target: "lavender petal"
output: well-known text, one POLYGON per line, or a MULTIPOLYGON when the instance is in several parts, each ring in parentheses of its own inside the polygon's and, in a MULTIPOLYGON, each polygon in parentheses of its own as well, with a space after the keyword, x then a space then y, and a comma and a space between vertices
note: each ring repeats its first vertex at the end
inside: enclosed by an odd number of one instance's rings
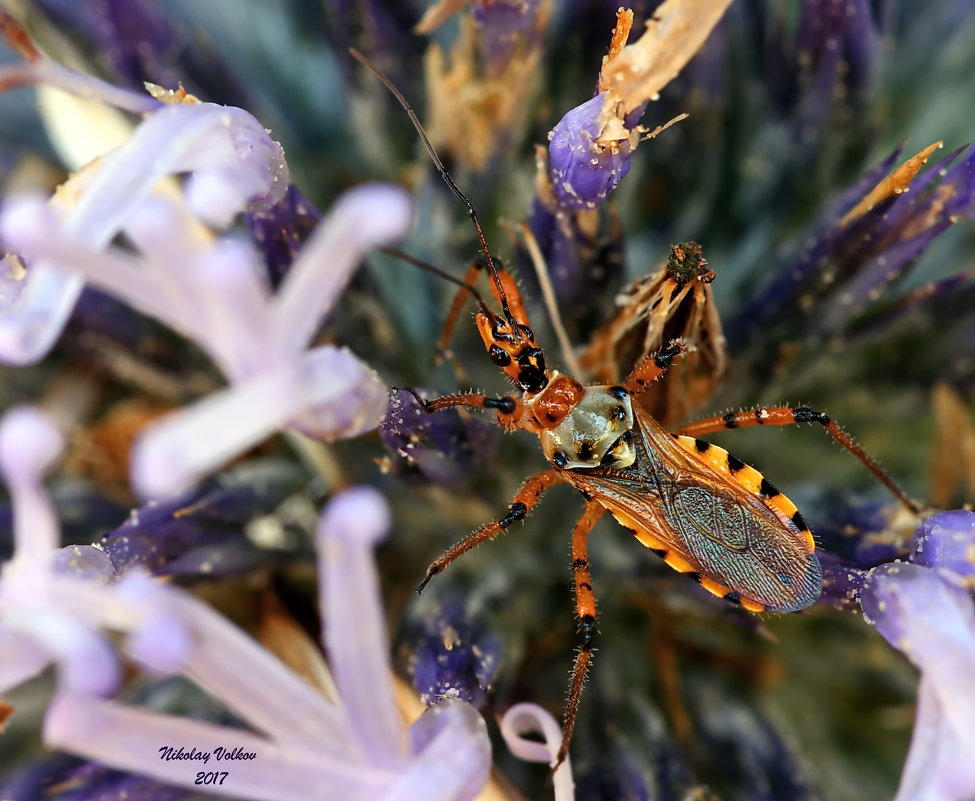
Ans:
POLYGON ((273 301, 274 339, 283 350, 294 350, 308 345, 321 322, 325 318, 366 251, 404 236, 411 225, 412 212, 409 197, 400 188, 374 183, 351 190, 334 203, 327 216, 305 245, 273 301))
POLYGON ((309 434, 329 439, 355 435, 379 425, 387 402, 385 388, 374 373, 348 351, 327 346, 305 353, 303 358, 281 364, 248 381, 238 382, 233 388, 212 395, 157 422, 137 440, 132 457, 132 480, 137 491, 145 498, 165 497, 179 493, 230 459, 262 441, 276 431, 292 424, 309 434))
POLYGON ((940 574, 968 589, 975 589, 975 513, 967 510, 956 510, 937 514, 924 520, 915 532, 910 560, 916 564, 938 569, 940 574))
POLYGON ((372 558, 372 547, 386 535, 390 524, 389 511, 382 496, 374 489, 362 487, 345 491, 334 497, 323 513, 317 534, 320 578, 320 602, 323 621, 323 639, 335 679, 358 745, 375 765, 392 768, 403 765, 406 757, 404 741, 393 694, 389 648, 383 621, 378 580, 372 558))
MULTIPOLYGON (((380 797, 390 778, 381 772, 364 770, 359 763, 291 745, 285 748, 245 730, 232 729, 95 699, 75 693, 62 692, 51 702, 45 719, 44 736, 46 742, 92 759, 179 786, 193 788, 195 770, 187 770, 186 760, 164 758, 161 749, 171 747, 213 754, 217 748, 238 747, 257 756, 251 760, 238 760, 226 764, 231 767, 219 794, 232 793, 234 797, 256 801, 306 801, 311 798, 327 801, 367 801, 380 797)), ((207 769, 210 763, 195 762, 207 769)), ((219 771, 221 762, 212 764, 219 771)))
POLYGON ((24 632, 9 627, 0 622, 0 695, 36 676, 50 663, 51 657, 47 650, 41 647, 34 639, 24 632))
POLYGON ((421 798, 433 801, 473 801, 479 795, 487 780, 491 765, 491 745, 483 718, 468 703, 448 700, 427 710, 409 730, 410 744, 414 757, 408 768, 399 775, 384 798, 388 800, 421 798))

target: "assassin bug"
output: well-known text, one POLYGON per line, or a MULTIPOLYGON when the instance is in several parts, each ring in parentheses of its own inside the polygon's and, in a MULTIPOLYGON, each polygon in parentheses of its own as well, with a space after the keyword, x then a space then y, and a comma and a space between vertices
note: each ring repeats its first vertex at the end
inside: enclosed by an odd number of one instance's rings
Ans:
POLYGON ((795 612, 811 606, 821 595, 822 574, 813 536, 796 506, 756 470, 722 449, 698 437, 724 429, 815 422, 865 465, 914 515, 920 510, 882 470, 827 414, 804 407, 769 407, 701 419, 670 434, 635 400, 687 350, 684 342, 674 341, 645 356, 620 384, 589 386, 546 366, 544 353, 537 343, 516 284, 502 264, 492 257, 472 204, 451 179, 408 102, 386 76, 353 49, 352 54, 377 75, 405 109, 443 180, 467 207, 487 270, 491 293, 502 313, 493 312, 470 282, 458 282, 477 302, 476 326, 490 357, 521 394, 495 398, 473 393, 451 394, 427 402, 410 390, 427 414, 455 406, 496 410, 498 423, 509 431, 524 430, 536 435, 550 468, 528 478, 513 499, 506 514, 471 533, 430 564, 418 591, 459 557, 529 515, 545 491, 557 483, 569 483, 582 493, 586 506, 572 534, 571 550, 576 612, 582 639, 574 660, 557 765, 564 760, 571 739, 585 677, 591 663, 597 609, 587 554, 587 537, 599 519, 607 512, 671 567, 697 582, 707 591, 749 611, 795 612))

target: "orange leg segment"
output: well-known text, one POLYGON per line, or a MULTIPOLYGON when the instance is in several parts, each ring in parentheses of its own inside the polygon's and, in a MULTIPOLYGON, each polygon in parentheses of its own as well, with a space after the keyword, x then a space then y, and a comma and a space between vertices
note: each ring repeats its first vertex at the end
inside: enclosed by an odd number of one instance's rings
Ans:
POLYGON ((562 763, 567 755, 575 724, 581 695, 592 657, 592 640, 595 632, 596 612, 596 600, 592 589, 587 550, 587 537, 606 509, 594 501, 589 501, 582 516, 578 522, 572 536, 572 564, 575 594, 576 613, 583 639, 575 658, 570 681, 570 685, 563 723, 563 737, 554 769, 562 763))
MULTIPOLYGON (((528 325, 528 318, 520 292, 514 278, 498 258, 493 261, 509 309, 516 320, 523 324, 528 325)), ((466 289, 460 288, 455 296, 447 315, 437 346, 438 353, 446 353, 464 305, 470 294, 466 289)), ((476 282, 478 275, 485 267, 483 260, 479 259, 470 264, 464 279, 465 284, 472 285, 476 282)), ((489 287, 494 297, 501 303, 501 299, 494 281, 489 281, 489 287)))
POLYGON ((526 517, 532 510, 542 495, 547 489, 563 480, 555 469, 536 474, 528 479, 514 497, 507 514, 499 520, 487 524, 478 529, 450 548, 428 567, 424 578, 416 591, 421 592, 434 576, 443 571, 448 565, 467 552, 505 531, 511 524, 526 517))
POLYGON ((394 388, 401 389, 411 393, 419 405, 428 415, 447 408, 460 407, 487 409, 496 409, 498 413, 498 423, 508 430, 515 430, 521 427, 522 407, 521 401, 510 396, 496 398, 474 393, 459 393, 443 396, 430 401, 424 400, 412 387, 394 388))
POLYGON ((682 426, 678 433, 695 437, 723 430, 762 425, 778 426, 812 422, 821 424, 830 436, 857 459, 913 514, 919 513, 920 509, 887 474, 841 427, 826 414, 806 407, 790 407, 782 406, 732 412, 695 421, 682 426))
POLYGON ((676 340, 652 353, 634 367, 630 374, 623 383, 623 387, 633 395, 637 395, 645 390, 665 372, 676 358, 687 350, 687 346, 680 340, 676 340))

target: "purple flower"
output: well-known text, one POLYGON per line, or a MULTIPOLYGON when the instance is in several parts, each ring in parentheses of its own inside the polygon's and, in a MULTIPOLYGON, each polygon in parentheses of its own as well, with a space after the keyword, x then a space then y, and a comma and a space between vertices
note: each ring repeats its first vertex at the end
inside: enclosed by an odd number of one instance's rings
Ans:
MULTIPOLYGON (((574 341, 585 341, 590 338, 592 329, 602 320, 607 305, 621 283, 624 270, 624 237, 618 212, 614 204, 605 204, 596 209, 574 211, 563 208, 549 179, 547 172, 542 166, 536 178, 536 191, 529 214, 528 223, 540 251, 557 300, 557 307, 574 341)), ((519 252, 519 272, 537 297, 539 290, 537 273, 529 252, 519 252)))
POLYGON ((245 213, 245 217, 252 237, 262 255, 271 286, 277 288, 290 268, 305 241, 321 220, 321 213, 292 183, 283 197, 270 207, 245 213))
POLYGON ((89 546, 76 546, 58 551, 60 532, 56 512, 43 487, 43 478, 61 452, 62 436, 45 417, 36 410, 24 407, 9 411, 0 422, 0 466, 14 504, 14 554, 0 572, 0 693, 35 676, 52 661, 59 663, 61 685, 79 693, 101 695, 113 692, 120 678, 120 668, 109 644, 99 633, 87 601, 115 576, 107 556, 89 546))
POLYGON ((818 133, 834 119, 829 111, 841 103, 858 107, 869 88, 879 48, 881 33, 879 21, 866 0, 810 0, 803 4, 793 38, 791 34, 793 27, 782 13, 767 22, 771 30, 766 44, 768 81, 774 97, 783 111, 795 113, 798 134, 808 141, 813 132, 818 133))
POLYGON ((455 410, 445 410, 434 415, 426 414, 407 390, 398 390, 392 395, 386 415, 379 428, 379 433, 389 455, 383 462, 384 471, 441 484, 457 484, 478 470, 487 468, 496 453, 499 429, 491 423, 473 415, 463 415, 455 410))
POLYGON ((566 113, 551 132, 549 149, 551 180, 559 203, 566 209, 591 209, 601 204, 628 172, 630 155, 646 132, 638 125, 648 103, 658 99, 660 91, 679 73, 701 47, 730 4, 730 0, 700 3, 669 1, 659 7, 647 22, 644 34, 635 42, 625 47, 633 17, 620 10, 610 53, 603 61, 595 96, 566 113))
MULTIPOLYGON (((501 733, 509 749, 514 755, 523 760, 552 765, 555 761, 561 744, 562 734, 561 728, 552 715, 538 705, 529 703, 519 703, 508 709, 501 719, 501 733), (542 742, 526 737, 529 733, 542 734, 542 742)), ((554 773, 553 782, 555 801, 571 801, 574 797, 574 786, 570 760, 568 756, 554 773)))
MULTIPOLYGON (((182 760, 160 758, 160 747, 184 745, 211 754, 230 745, 256 755, 253 760, 234 763, 220 792, 253 799, 360 798, 473 799, 486 781, 491 751, 483 722, 471 706, 455 700, 442 703, 427 712, 405 733, 395 701, 377 580, 370 552, 389 526, 389 512, 381 497, 371 489, 350 490, 336 497, 326 509, 317 534, 325 646, 332 678, 315 688, 206 605, 180 589, 156 583, 139 571, 131 571, 111 586, 60 573, 51 566, 56 529, 38 477, 58 445, 51 426, 30 410, 9 414, 0 429, 0 460, 17 502, 19 549, 0 580, 0 691, 35 674, 53 654, 62 664, 60 688, 45 717, 45 741, 100 763, 192 789, 195 775, 182 760), (97 698, 113 688, 119 675, 112 650, 96 631, 101 627, 126 634, 125 649, 136 662, 152 673, 180 672, 203 686, 253 730, 233 729, 97 698)), ((329 676, 324 663, 317 674, 329 676)))
MULTIPOLYGON (((5 242, 33 261, 28 277, 6 322, 22 346, 19 356, 40 356, 52 342, 85 279, 196 341, 226 374, 232 386, 161 420, 143 434, 133 453, 132 481, 143 496, 158 497, 177 493, 234 456, 284 427, 326 440, 353 436, 377 426, 386 408, 386 391, 374 372, 346 349, 330 345, 308 349, 318 329, 366 249, 404 235, 410 223, 410 206, 405 192, 390 186, 361 187, 346 194, 309 239, 276 293, 270 291, 252 249, 232 235, 215 236, 201 224, 224 229, 240 211, 272 207, 288 189, 288 175, 283 153, 254 118, 240 109, 186 102, 166 106, 142 122, 125 145, 73 178, 73 204, 60 219, 42 200, 22 197, 6 203, 0 222, 5 242), (159 181, 175 173, 190 173, 183 193, 173 197, 156 191, 159 181), (50 312, 41 330, 31 324, 37 315, 23 312, 38 304, 50 312), (135 247, 135 254, 108 244, 122 232, 135 247)), ((0 323, 0 354, 4 342, 0 323)))
POLYGON ((410 646, 409 670, 423 703, 430 705, 443 698, 459 698, 480 708, 484 704, 500 663, 501 649, 500 643, 476 616, 469 615, 460 603, 449 602, 442 605, 434 615, 431 609, 425 613, 418 631, 409 636, 410 646))
POLYGON ((631 152, 639 137, 631 138, 629 130, 622 129, 610 139, 605 130, 612 119, 616 100, 610 92, 602 92, 583 104, 567 112, 551 132, 549 150, 552 184, 559 203, 565 209, 591 209, 601 204, 629 171, 631 152))
MULTIPOLYGON (((472 17, 477 29, 477 43, 487 76, 493 79, 502 78, 509 67, 523 67, 528 50, 540 44, 540 38, 537 26, 540 7, 540 0, 472 0, 470 4, 472 17)), ((429 34, 468 4, 463 0, 439 0, 429 6, 415 28, 416 33, 429 34)))
POLYGON ((295 475, 276 466, 250 464, 246 471, 231 471, 219 481, 160 502, 152 502, 132 511, 124 524, 102 537, 97 544, 109 557, 117 572, 121 573, 137 564, 155 575, 227 575, 245 572, 258 567, 266 554, 247 535, 252 525, 299 487, 295 475))
POLYGON ((111 73, 112 78, 135 90, 141 89, 143 82, 148 81, 175 86, 180 79, 165 62, 176 53, 183 50, 167 15, 152 0, 106 0, 98 4, 65 2, 61 0, 37 0, 34 4, 62 31, 75 35, 82 30, 88 44, 96 47, 99 59, 111 73))
POLYGON ((914 536, 910 559, 913 563, 936 569, 941 577, 971 592, 975 589, 975 513, 967 510, 956 510, 935 514, 924 521, 918 528, 914 536))
POLYGON ((480 31, 480 49, 489 75, 499 75, 503 73, 518 49, 534 38, 536 21, 539 12, 540 0, 474 0, 472 11, 472 15, 480 31))
POLYGON ((921 671, 915 724, 910 748, 895 801, 966 799, 975 785, 975 768, 970 757, 975 751, 975 681, 975 610, 968 592, 942 577, 937 570, 915 564, 897 563, 873 568, 859 596, 864 615, 893 646, 904 653, 921 671))
POLYGON ((729 340, 742 346, 761 339, 775 339, 773 326, 788 327, 793 337, 802 333, 819 339, 841 331, 870 305, 875 304, 889 286, 904 276, 924 251, 942 233, 958 220, 971 218, 975 212, 975 146, 959 149, 917 178, 918 172, 941 143, 932 144, 895 169, 900 149, 843 193, 803 239, 802 249, 774 272, 774 277, 764 283, 727 326, 729 340))

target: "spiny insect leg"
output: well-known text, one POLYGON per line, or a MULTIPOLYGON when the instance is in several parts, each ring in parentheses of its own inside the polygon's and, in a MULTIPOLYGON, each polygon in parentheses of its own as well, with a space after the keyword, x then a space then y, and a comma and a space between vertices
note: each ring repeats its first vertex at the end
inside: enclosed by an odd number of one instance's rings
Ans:
POLYGON ((802 406, 794 407, 783 406, 779 407, 765 407, 728 413, 722 416, 714 416, 691 422, 680 428, 678 433, 696 437, 727 429, 764 425, 778 426, 812 422, 821 424, 830 436, 857 459, 913 514, 919 513, 920 509, 879 465, 837 423, 824 413, 802 406))
MULTIPOLYGON (((527 325, 528 319, 520 291, 513 277, 500 260, 494 257, 493 264, 500 281, 508 307, 515 319, 527 325)), ((446 353, 469 292, 463 286, 458 291, 451 305, 437 345, 438 352, 446 353)), ((473 286, 476 282, 478 275, 485 267, 483 259, 477 259, 469 267, 463 282, 466 286, 473 286)), ((501 302, 496 285, 492 282, 489 287, 496 299, 501 302)))
POLYGON ((575 724, 582 691, 592 656, 592 640, 595 632, 596 602, 592 587, 587 552, 587 536, 606 509, 594 501, 589 501, 572 535, 572 565, 574 582, 576 613, 583 638, 574 661, 563 724, 563 738, 553 771, 563 762, 567 755, 575 724))
POLYGON ((508 396, 496 398, 474 393, 459 393, 443 396, 429 401, 422 399, 418 393, 411 387, 393 387, 393 389, 401 389, 411 393, 419 405, 426 413, 431 414, 443 409, 461 406, 469 408, 494 409, 498 410, 498 420, 505 428, 512 429, 520 428, 521 410, 521 403, 518 399, 508 396))
POLYGON ((687 350, 686 344, 679 340, 675 340, 668 345, 663 347, 648 356, 635 367, 623 383, 623 387, 633 395, 637 395, 646 389, 664 373, 676 358, 687 350))
POLYGON ((417 589, 420 593, 434 576, 441 572, 451 563, 464 554, 484 542, 493 538, 504 531, 513 523, 526 517, 532 510, 542 495, 547 489, 563 480, 555 470, 549 470, 536 474, 528 479, 514 497, 507 514, 499 520, 487 524, 478 529, 450 548, 427 568, 425 577, 417 589))
MULTIPOLYGON (((469 293, 460 288, 455 296, 447 315, 442 331, 437 343, 437 353, 448 353, 449 345, 469 293)), ((464 278, 464 284, 472 285, 476 282, 481 265, 477 262, 471 264, 464 278)))

